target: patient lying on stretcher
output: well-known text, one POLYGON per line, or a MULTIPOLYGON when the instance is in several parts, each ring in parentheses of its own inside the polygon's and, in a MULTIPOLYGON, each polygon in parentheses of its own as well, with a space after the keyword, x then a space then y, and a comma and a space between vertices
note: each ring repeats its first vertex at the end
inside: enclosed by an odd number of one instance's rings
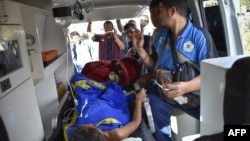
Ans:
POLYGON ((91 124, 87 125, 83 125, 78 127, 72 132, 70 136, 69 141, 90 141, 88 140, 95 141, 119 141, 126 138, 136 130, 139 126, 141 122, 142 116, 141 118, 142 112, 142 102, 144 97, 145 99, 146 95, 146 91, 145 89, 141 89, 136 96, 136 101, 134 113, 132 121, 120 128, 118 128, 108 131, 103 131, 91 124))
MULTIPOLYGON (((142 103, 144 98, 146 98, 146 89, 141 89, 136 95, 135 90, 132 98, 125 93, 123 88, 116 82, 104 82, 100 83, 90 79, 85 76, 81 74, 77 74, 71 78, 71 85, 76 95, 75 98, 77 99, 78 103, 74 109, 74 113, 71 121, 64 126, 64 135, 65 141, 87 141, 89 136, 93 140, 96 135, 96 141, 102 140, 111 141, 120 141, 128 137, 138 131, 142 126, 142 103), (130 105, 131 99, 134 103, 134 107, 130 105), (132 107, 133 110, 129 109, 132 107)), ((154 140, 150 133, 152 133, 148 130, 150 135, 145 138, 149 138, 150 141, 154 140)), ((139 135, 135 135, 140 137, 144 140, 145 137, 139 135)))

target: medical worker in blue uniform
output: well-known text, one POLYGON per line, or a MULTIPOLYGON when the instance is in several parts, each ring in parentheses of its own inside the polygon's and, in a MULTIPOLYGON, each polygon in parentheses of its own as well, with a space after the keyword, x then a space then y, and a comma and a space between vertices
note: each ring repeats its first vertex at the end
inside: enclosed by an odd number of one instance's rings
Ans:
MULTIPOLYGON (((200 70, 200 65, 201 61, 208 58, 212 58, 217 57, 217 52, 213 41, 210 35, 206 30, 196 26, 187 18, 188 12, 187 0, 159 0, 160 16, 162 20, 163 24, 166 28, 162 29, 156 36, 153 44, 154 52, 151 56, 142 48, 143 42, 142 34, 138 31, 134 32, 133 36, 133 40, 134 46, 137 52, 140 56, 145 65, 149 67, 154 68, 158 58, 160 61, 159 68, 174 71, 175 67, 173 63, 170 45, 170 37, 172 35, 173 43, 177 51, 178 57, 178 63, 181 64, 186 60, 190 60, 195 65, 198 70, 200 70), (159 57, 162 51, 163 51, 164 51, 162 57, 159 57), (169 31, 171 33, 169 36, 169 31), (164 50, 161 48, 165 48, 164 50)), ((147 86, 155 126, 155 137, 157 141, 172 141, 173 139, 171 133, 170 120, 172 109, 176 108, 180 109, 189 114, 199 120, 200 112, 200 107, 192 109, 187 110, 183 108, 177 104, 172 104, 165 101, 160 97, 157 90, 157 86, 152 83, 148 83, 152 85, 147 86)), ((174 82, 167 85, 169 91, 162 90, 166 97, 172 98, 180 96, 193 91, 200 90, 200 76, 198 76, 193 79, 189 81, 185 82, 174 82)))

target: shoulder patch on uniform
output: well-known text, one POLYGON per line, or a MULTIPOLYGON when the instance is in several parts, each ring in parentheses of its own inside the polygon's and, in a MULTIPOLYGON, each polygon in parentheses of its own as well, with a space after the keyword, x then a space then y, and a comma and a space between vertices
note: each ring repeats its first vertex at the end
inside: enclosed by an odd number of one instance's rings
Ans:
POLYGON ((194 44, 190 41, 188 41, 183 44, 184 51, 189 52, 191 52, 193 50, 194 46, 194 44))

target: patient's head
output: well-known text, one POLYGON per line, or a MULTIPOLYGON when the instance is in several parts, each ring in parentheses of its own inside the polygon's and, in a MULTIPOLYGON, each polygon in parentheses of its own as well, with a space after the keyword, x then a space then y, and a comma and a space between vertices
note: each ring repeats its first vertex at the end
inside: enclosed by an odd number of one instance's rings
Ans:
POLYGON ((84 126, 80 126, 74 129, 71 134, 69 138, 69 141, 105 141, 104 137, 103 136, 101 131, 97 128, 92 125, 82 125, 84 126))

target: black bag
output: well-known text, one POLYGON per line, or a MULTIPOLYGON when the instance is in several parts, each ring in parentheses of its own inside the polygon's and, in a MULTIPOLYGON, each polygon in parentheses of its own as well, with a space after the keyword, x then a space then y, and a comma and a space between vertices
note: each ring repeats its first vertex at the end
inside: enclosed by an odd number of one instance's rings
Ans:
MULTIPOLYGON (((199 97, 200 91, 196 91, 184 94, 184 95, 174 99, 170 98, 169 98, 163 93, 161 88, 158 88, 158 93, 160 94, 161 98, 171 104, 177 104, 181 105, 184 109, 189 109, 196 108, 200 106, 200 95, 199 97)), ((168 74, 168 76, 171 75, 172 82, 180 82, 180 81, 184 82, 189 81, 200 74, 200 72, 194 67, 189 63, 186 62, 178 66, 174 72, 168 72, 163 74, 162 77, 164 77, 164 75, 168 74), (169 74, 170 73, 172 74, 169 74)), ((162 81, 158 80, 159 81, 161 82, 162 81)))
MULTIPOLYGON (((180 81, 184 82, 192 80, 192 79, 200 74, 199 70, 192 64, 191 65, 191 61, 187 62, 187 61, 181 64, 178 64, 177 57, 178 59, 176 49, 174 46, 171 34, 171 32, 169 31, 170 33, 168 34, 170 39, 170 44, 172 55, 173 64, 175 65, 175 70, 172 75, 173 75, 173 82, 180 82, 180 81)), ((174 98, 175 99, 168 102, 175 102, 182 106, 185 109, 189 109, 198 108, 200 105, 200 91, 196 91, 188 93, 187 93, 181 96, 174 98)))
MULTIPOLYGON (((188 63, 187 61, 181 64, 178 64, 177 57, 176 49, 175 49, 172 38, 172 33, 169 29, 167 37, 166 38, 166 40, 168 36, 170 39, 170 46, 172 54, 173 63, 175 66, 175 71, 173 72, 169 72, 172 74, 167 74, 166 77, 172 78, 172 82, 181 82, 179 81, 185 82, 191 80, 195 77, 199 75, 200 75, 199 69, 198 71, 196 67, 195 68, 191 61, 188 60, 188 63)), ((175 98, 173 99, 166 96, 163 93, 161 88, 158 88, 158 92, 161 98, 171 104, 177 104, 181 105, 184 109, 189 109, 198 108, 200 105, 200 91, 191 92, 175 98)), ((162 57, 164 50, 164 48, 163 48, 157 62, 155 68, 155 72, 157 68, 158 68, 160 60, 162 57)))
MULTIPOLYGON (((176 69, 173 73, 173 81, 176 82, 182 81, 183 82, 189 81, 195 77, 201 74, 200 73, 195 67, 194 67, 189 63, 185 62, 178 67, 176 67, 176 69)), ((186 109, 190 109, 199 107, 200 105, 200 91, 195 91, 183 95, 183 97, 187 99, 186 103, 181 104, 182 107, 186 109)))

